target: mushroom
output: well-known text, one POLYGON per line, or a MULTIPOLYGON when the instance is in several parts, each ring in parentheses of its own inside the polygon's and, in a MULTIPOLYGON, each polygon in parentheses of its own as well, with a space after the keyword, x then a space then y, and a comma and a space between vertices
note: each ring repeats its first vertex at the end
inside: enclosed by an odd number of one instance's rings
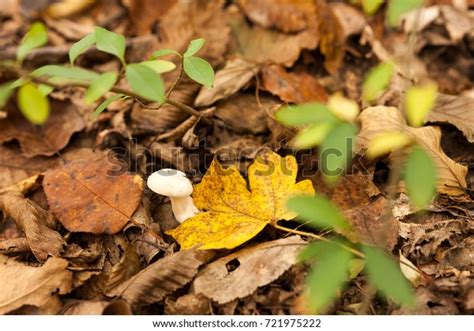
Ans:
POLYGON ((165 168, 153 173, 148 177, 147 186, 154 192, 169 197, 171 201, 172 209, 174 215, 177 221, 181 223, 185 220, 195 215, 200 212, 196 207, 191 196, 193 191, 193 187, 190 181, 183 172, 178 170, 165 168))

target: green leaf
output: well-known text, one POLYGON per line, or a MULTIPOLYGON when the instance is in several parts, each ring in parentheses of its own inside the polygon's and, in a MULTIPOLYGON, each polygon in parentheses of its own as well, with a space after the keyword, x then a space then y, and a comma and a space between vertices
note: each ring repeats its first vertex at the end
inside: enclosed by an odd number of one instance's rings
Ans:
POLYGON ((54 87, 51 86, 46 84, 39 84, 38 87, 38 89, 42 95, 47 96, 52 92, 54 91, 54 87))
POLYGON ((177 67, 176 66, 173 62, 162 60, 153 60, 149 61, 146 61, 139 63, 146 66, 153 70, 157 73, 160 74, 168 72, 173 70, 177 67))
POLYGON ((40 22, 36 22, 31 25, 29 30, 22 40, 19 47, 17 51, 17 61, 21 63, 24 59, 32 50, 45 45, 48 41, 48 37, 47 30, 44 24, 40 22))
POLYGON ((93 121, 94 120, 105 110, 114 102, 123 97, 125 97, 124 95, 120 94, 114 94, 108 98, 97 107, 92 116, 93 121))
POLYGON ((10 82, 0 85, 0 109, 4 107, 7 103, 10 97, 14 91, 14 88, 12 87, 13 83, 12 85, 13 82, 10 82))
POLYGON ((406 305, 412 305, 414 301, 413 291, 407 279, 403 275, 398 265, 382 250, 378 248, 363 245, 362 250, 366 257, 367 264, 366 269, 369 279, 381 293, 399 303, 406 305))
POLYGON ((18 93, 18 105, 22 113, 27 120, 33 124, 40 125, 44 124, 48 118, 50 110, 48 98, 42 94, 34 84, 29 83, 20 87, 18 93))
POLYGON ((418 127, 423 125, 426 117, 431 110, 435 105, 437 97, 437 88, 436 84, 427 84, 420 86, 413 86, 409 88, 406 92, 405 99, 405 106, 407 117, 409 124, 413 126, 418 127))
POLYGON ((164 84, 160 76, 156 72, 145 65, 139 64, 131 64, 126 67, 126 77, 129 83, 132 90, 139 95, 148 100, 153 101, 160 103, 163 103, 165 99, 164 88, 164 84))
POLYGON ((362 6, 364 11, 367 15, 371 15, 375 14, 382 4, 383 4, 384 0, 362 0, 362 6))
POLYGON ((293 147, 300 149, 310 148, 318 145, 322 142, 333 127, 333 123, 329 122, 314 124, 297 134, 293 141, 293 147))
POLYGON ((172 54, 179 55, 177 56, 181 57, 181 54, 180 54, 176 51, 172 49, 164 49, 157 51, 153 53, 152 57, 153 59, 159 57, 172 54))
POLYGON ((390 0, 388 4, 387 13, 387 18, 389 25, 393 27, 398 25, 400 20, 401 16, 412 10, 416 9, 424 4, 424 0, 390 0))
POLYGON ((211 65, 205 60, 201 58, 192 56, 190 57, 185 57, 183 61, 184 70, 189 77, 195 81, 209 88, 213 87, 215 77, 214 76, 214 71, 211 65))
POLYGON ((112 32, 100 27, 95 27, 95 37, 97 49, 103 52, 105 52, 113 55, 120 59, 121 63, 125 65, 125 57, 126 41, 124 36, 116 33, 112 32))
POLYGON ((87 104, 92 104, 108 92, 114 85, 117 79, 117 75, 113 72, 108 72, 101 75, 94 80, 93 80, 91 84, 87 90, 85 96, 85 100, 87 104))
POLYGON ((34 77, 48 76, 56 78, 54 82, 73 81, 91 81, 99 77, 99 74, 93 71, 87 70, 82 68, 74 67, 68 67, 56 65, 47 65, 37 69, 30 74, 34 77))
POLYGON ((426 208, 436 193, 437 174, 437 170, 430 156, 422 149, 416 146, 409 155, 405 167, 404 178, 409 196, 414 205, 420 208, 426 208))
POLYGON ((199 38, 191 41, 187 49, 183 55, 185 57, 190 57, 194 55, 202 48, 205 43, 205 39, 201 38, 199 38))
POLYGON ((287 205, 289 209, 297 213, 299 219, 309 222, 309 225, 318 229, 325 228, 332 228, 341 230, 350 228, 349 224, 345 218, 333 204, 327 199, 321 196, 297 196, 289 199, 287 205))
POLYGON ((349 166, 352 160, 352 152, 353 152, 356 140, 356 128, 352 124, 345 122, 341 122, 331 130, 322 143, 319 152, 321 170, 325 180, 329 184, 335 184, 339 178, 349 166))
POLYGON ((389 85, 392 78, 393 73, 394 69, 393 65, 389 63, 381 63, 375 67, 370 70, 363 83, 362 89, 363 91, 362 95, 363 99, 370 102, 378 98, 378 97, 389 85))
POLYGON ((342 288, 344 284, 348 279, 348 265, 352 257, 351 253, 337 244, 330 242, 319 242, 314 247, 318 252, 315 258, 317 264, 312 269, 308 275, 307 282, 309 293, 309 304, 318 314, 327 307, 337 295, 342 288))
POLYGON ((337 121, 337 117, 332 113, 326 105, 319 103, 310 103, 296 106, 288 106, 281 109, 276 112, 276 119, 283 124, 289 126, 296 126, 310 124, 319 124, 329 122, 333 122, 337 121))
POLYGON ((93 32, 92 32, 74 44, 72 46, 69 51, 69 58, 71 65, 74 65, 75 60, 88 49, 95 43, 96 37, 95 33, 93 32))

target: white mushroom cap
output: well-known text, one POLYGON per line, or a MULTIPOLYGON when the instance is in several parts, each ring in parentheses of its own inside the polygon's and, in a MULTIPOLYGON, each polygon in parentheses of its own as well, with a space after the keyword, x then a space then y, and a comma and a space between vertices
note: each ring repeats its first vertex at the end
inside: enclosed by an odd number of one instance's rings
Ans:
POLYGON ((190 180, 186 177, 185 173, 175 169, 170 169, 166 168, 160 170, 153 173, 148 177, 147 184, 150 189, 154 192, 163 195, 171 197, 181 197, 190 196, 193 191, 193 187, 190 180))

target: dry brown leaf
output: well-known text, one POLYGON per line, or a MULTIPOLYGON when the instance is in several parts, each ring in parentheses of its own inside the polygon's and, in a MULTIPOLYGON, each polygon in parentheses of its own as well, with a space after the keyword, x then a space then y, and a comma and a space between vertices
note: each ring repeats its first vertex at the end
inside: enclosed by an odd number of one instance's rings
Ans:
POLYGON ((297 32, 307 28, 315 18, 315 6, 313 0, 238 0, 238 4, 242 7, 249 19, 258 24, 266 28, 271 28, 275 27, 284 32, 297 32))
POLYGON ((244 133, 261 134, 268 131, 267 120, 268 115, 267 111, 280 103, 277 98, 262 95, 258 98, 252 94, 246 94, 240 93, 221 102, 217 105, 217 109, 214 116, 220 119, 225 123, 225 126, 238 133, 244 133))
POLYGON ((325 57, 324 66, 327 71, 332 74, 336 73, 342 64, 345 52, 345 38, 343 29, 337 16, 333 12, 331 7, 326 2, 326 0, 315 0, 317 8, 317 17, 319 24, 319 33, 320 37, 319 48, 321 52, 325 57))
POLYGON ((103 301, 92 301, 72 300, 74 301, 67 302, 61 310, 61 314, 66 315, 132 315, 133 313, 128 303, 123 300, 116 300, 111 302, 103 301))
POLYGON ((361 33, 367 24, 366 16, 362 12, 362 11, 351 5, 344 2, 332 2, 329 4, 332 10, 332 11, 337 18, 342 28, 345 39, 346 38, 352 35, 361 33))
POLYGON ((271 63, 282 64, 290 68, 298 58, 303 49, 313 49, 317 47, 319 40, 318 28, 315 20, 312 22, 311 27, 299 33, 293 34, 285 34, 277 31, 265 29, 259 26, 250 27, 242 16, 234 6, 229 9, 229 15, 231 16, 233 40, 233 52, 245 59, 260 64, 271 63))
POLYGON ((222 258, 210 264, 203 269, 196 278, 193 284, 196 293, 201 293, 220 304, 224 304, 235 299, 246 297, 254 292, 257 288, 268 284, 279 277, 297 261, 297 254, 306 242, 298 236, 293 236, 287 238, 271 241, 241 250, 235 253, 222 258), (229 271, 228 266, 234 262, 238 265, 235 270, 229 271))
POLYGON ((169 296, 165 300, 165 315, 208 315, 212 313, 211 308, 211 303, 209 299, 199 293, 198 295, 191 293, 182 296, 173 301, 169 296))
POLYGON ((195 101, 195 106, 200 107, 210 105, 219 100, 225 99, 233 95, 246 85, 247 85, 252 78, 259 73, 259 67, 256 63, 248 61, 238 57, 229 59, 223 68, 216 73, 214 85, 212 88, 202 87, 195 101))
POLYGON ((440 128, 429 126, 430 127, 414 128, 407 126, 406 122, 401 113, 398 109, 393 107, 378 106, 365 109, 359 116, 362 128, 358 136, 358 151, 367 148, 369 141, 378 134, 386 132, 403 131, 410 135, 419 145, 423 149, 430 155, 438 170, 438 191, 450 195, 463 195, 467 186, 466 179, 467 171, 467 167, 459 164, 448 157, 441 148, 440 144, 441 136, 440 128))
POLYGON ((298 73, 292 72, 287 72, 282 66, 274 65, 263 67, 262 74, 262 87, 269 92, 280 97, 285 102, 297 103, 318 102, 325 102, 328 100, 328 96, 323 86, 321 86, 316 78, 305 72, 298 73))
POLYGON ((161 259, 144 269, 124 283, 109 292, 108 295, 122 298, 135 307, 141 305, 151 304, 160 301, 167 295, 182 287, 191 281, 197 273, 200 266, 212 258, 213 253, 205 251, 186 250, 169 255, 161 259))
POLYGON ((144 35, 152 33, 152 29, 157 24, 159 20, 178 0, 162 0, 158 1, 154 0, 123 0, 124 4, 129 8, 130 14, 130 18, 132 22, 134 29, 138 35, 144 35))
POLYGON ((14 220, 17 225, 25 234, 28 245, 35 256, 39 261, 45 261, 50 256, 59 256, 63 249, 65 242, 62 236, 56 231, 51 229, 46 225, 51 224, 51 220, 47 219, 51 216, 44 210, 31 200, 25 198, 23 194, 16 190, 9 190, 0 195, 0 209, 8 216, 14 220))
POLYGON ((346 234, 353 241, 362 241, 367 243, 386 247, 392 250, 397 242, 398 234, 398 225, 394 217, 386 218, 387 201, 372 181, 372 175, 358 172, 343 177, 334 190, 331 197, 331 201, 340 208, 343 214, 350 223, 352 228, 351 232, 346 234))
POLYGON ((31 158, 28 158, 23 155, 19 149, 11 146, 0 146, 0 189, 17 183, 18 182, 40 173, 58 164, 58 159, 39 156, 31 158))
POLYGON ((17 111, 9 111, 6 119, 0 121, 0 144, 12 140, 17 140, 21 147, 23 154, 27 157, 33 157, 38 155, 51 156, 65 147, 74 133, 85 129, 85 123, 82 117, 75 108, 73 104, 68 101, 52 101, 51 103, 52 112, 46 123, 40 127, 35 126, 31 124, 17 111))
POLYGON ((436 105, 427 117, 427 122, 446 122, 455 126, 462 131, 464 135, 469 142, 474 143, 474 126, 472 121, 474 114, 474 98, 467 96, 458 96, 442 94, 439 94, 436 105))
POLYGON ((97 234, 107 233, 112 234, 119 232, 129 220, 139 205, 143 190, 143 180, 137 175, 133 176, 124 170, 124 165, 111 162, 105 159, 92 161, 88 160, 79 160, 70 162, 63 166, 48 171, 45 176, 43 184, 50 208, 53 213, 64 226, 71 232, 87 232, 97 234))
POLYGON ((9 281, 2 282, 0 289, 0 314, 5 314, 26 305, 34 306, 41 308, 45 306, 50 305, 55 301, 57 302, 57 293, 62 295, 68 293, 71 289, 72 273, 66 269, 68 265, 67 261, 63 259, 54 257, 48 259, 42 267, 30 267, 17 262, 0 255, 0 279, 9 281))

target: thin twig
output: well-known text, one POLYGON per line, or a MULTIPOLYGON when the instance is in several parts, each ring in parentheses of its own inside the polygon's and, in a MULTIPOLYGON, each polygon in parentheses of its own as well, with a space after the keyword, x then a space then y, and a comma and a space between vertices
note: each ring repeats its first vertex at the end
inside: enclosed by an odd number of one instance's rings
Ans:
POLYGON ((333 241, 325 237, 320 236, 316 234, 304 231, 298 230, 296 230, 282 226, 276 223, 272 223, 271 225, 277 229, 287 232, 299 235, 304 236, 310 237, 315 239, 327 242, 335 243, 339 245, 345 249, 349 251, 355 255, 361 258, 365 258, 365 255, 361 252, 340 242, 333 241))

